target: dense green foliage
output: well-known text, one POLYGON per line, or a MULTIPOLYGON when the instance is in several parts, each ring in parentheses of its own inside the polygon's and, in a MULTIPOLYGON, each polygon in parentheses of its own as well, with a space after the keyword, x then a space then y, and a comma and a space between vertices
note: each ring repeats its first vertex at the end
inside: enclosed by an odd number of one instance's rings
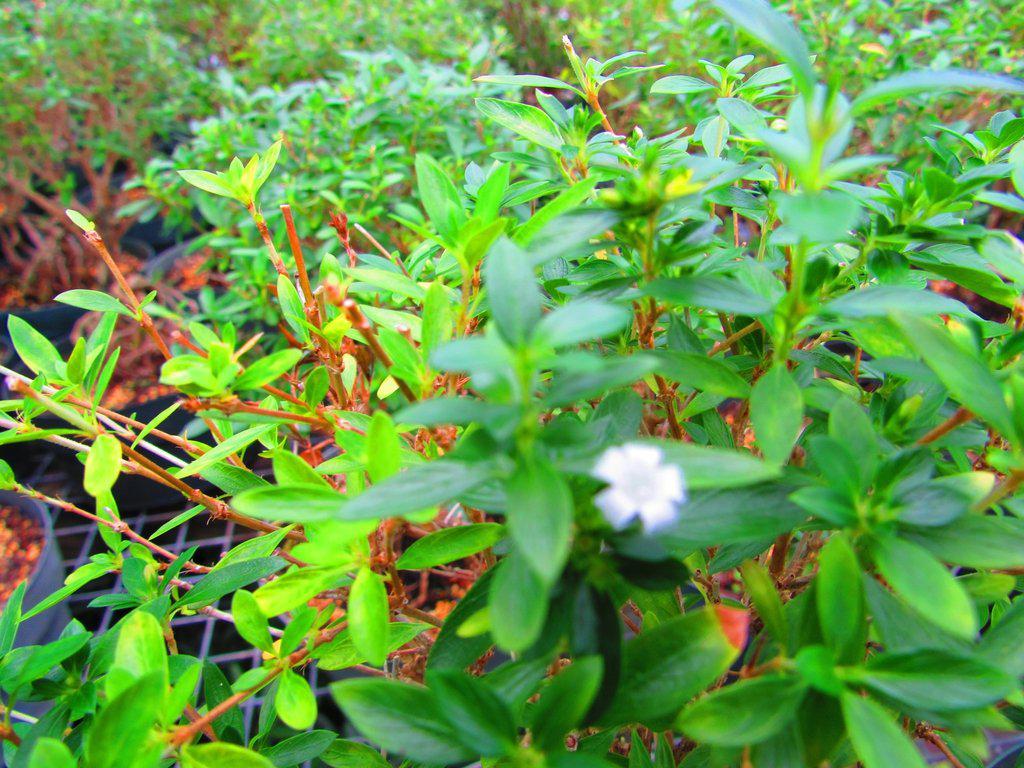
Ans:
MULTIPOLYGON (((418 54, 457 62, 421 64, 398 53, 345 55, 346 71, 310 72, 317 59, 289 60, 272 25, 246 36, 245 8, 213 5, 168 34, 196 34, 192 49, 232 63, 216 75, 219 105, 169 157, 152 159, 140 182, 162 208, 193 200, 212 230, 202 237, 231 283, 197 314, 156 294, 76 288, 56 300, 97 313, 97 324, 66 354, 17 316, 7 326, 25 372, 6 369, 0 443, 42 439, 80 454, 90 505, 50 497, 0 464, 0 484, 95 521, 107 546, 44 603, 23 610, 21 587, 0 614, 0 735, 11 766, 253 766, 449 765, 665 768, 918 767, 928 746, 954 766, 985 766, 992 732, 1021 730, 1024 425, 1024 246, 1011 230, 1024 212, 1024 84, 1002 71, 1016 68, 1014 31, 987 3, 871 15, 880 3, 849 4, 798 22, 760 0, 716 0, 712 8, 634 4, 590 15, 579 37, 617 47, 630 34, 662 49, 589 58, 562 40, 563 65, 520 47, 537 71, 485 61, 484 48, 442 47, 424 21, 418 54), (114 332, 137 324, 165 357, 160 380, 181 395, 173 408, 146 424, 102 407, 119 355, 114 332), (122 587, 96 603, 119 611, 119 622, 98 634, 73 621, 55 643, 15 648, 17 624, 112 571, 122 587), (179 652, 171 620, 199 611, 220 619, 263 656, 261 667, 240 673, 179 652), (129 472, 177 489, 194 506, 147 538, 120 520, 115 482, 129 472), (197 514, 228 520, 255 533, 216 561, 173 547, 174 528, 197 514), (353 733, 318 728, 318 705, 305 673, 312 666, 342 675, 331 690, 353 733), (880 27, 918 20, 950 43, 940 49, 917 37, 872 41, 880 27), (236 705, 258 695, 264 703, 253 732, 246 734, 236 705), (196 414, 184 435, 160 429, 175 408, 196 414), (686 63, 657 67, 676 40, 685 40, 686 63), (54 702, 38 722, 19 714, 20 703, 54 702), (385 243, 354 238, 340 212, 385 243), (977 68, 933 71, 934 55, 977 68)), ((60 221, 117 276, 100 221, 73 209, 60 221)))

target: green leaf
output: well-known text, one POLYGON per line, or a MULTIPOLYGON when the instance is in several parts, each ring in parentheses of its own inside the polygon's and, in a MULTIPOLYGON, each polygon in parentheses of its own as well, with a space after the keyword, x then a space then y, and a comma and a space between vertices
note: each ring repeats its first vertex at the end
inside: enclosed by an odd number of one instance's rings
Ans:
POLYGON ((86 458, 83 485, 85 489, 91 496, 96 497, 110 491, 121 472, 122 447, 120 441, 109 433, 103 433, 95 438, 86 458))
POLYGON ((495 471, 493 465, 486 463, 467 463, 446 459, 416 465, 400 472, 381 483, 376 484, 346 503, 339 512, 338 519, 361 520, 395 517, 431 508, 451 500, 493 478, 495 471))
POLYGON ((36 373, 40 373, 52 379, 61 379, 63 363, 61 356, 56 348, 49 340, 20 317, 12 314, 8 318, 8 330, 13 346, 21 359, 29 369, 36 373))
POLYGON ((733 127, 746 136, 756 136, 758 132, 767 128, 764 116, 751 104, 739 98, 719 98, 716 102, 716 107, 718 111, 729 123, 733 127))
POLYGON ((794 83, 800 92, 807 96, 811 93, 814 81, 809 52, 805 42, 787 15, 774 9, 764 0, 713 0, 714 5, 735 25, 776 53, 789 66, 794 83))
POLYGON ((515 231, 514 240, 517 244, 525 247, 531 244, 541 232, 548 231, 544 228, 550 226, 559 226, 558 218, 581 207, 592 196, 599 177, 593 176, 588 179, 581 180, 564 190, 538 210, 515 231))
POLYGON ((232 499, 232 507, 243 514, 265 520, 307 523, 339 519, 343 519, 341 512, 346 502, 343 494, 325 486, 321 483, 296 485, 257 487, 242 492, 232 499))
POLYGON ((1024 674, 1024 643, 1019 642, 1024 630, 1024 598, 1017 597, 1011 606, 998 620, 994 622, 982 636, 979 647, 979 652, 986 661, 997 666, 1018 677, 1024 674))
POLYGON ((282 316, 297 338, 308 344, 310 340, 310 333, 305 312, 303 301, 291 279, 285 275, 279 275, 277 279, 277 298, 282 312, 282 316))
POLYGON ((222 175, 200 170, 177 170, 178 174, 189 184, 202 190, 217 195, 242 201, 237 191, 222 175))
POLYGON ((547 462, 536 461, 520 464, 506 483, 507 504, 506 515, 510 537, 520 555, 543 582, 549 585, 554 583, 560 575, 568 556, 574 511, 572 494, 568 485, 559 472, 547 462))
POLYGON ((784 364, 776 364, 763 375, 754 386, 750 398, 750 416, 757 444, 768 462, 780 465, 786 463, 802 427, 803 417, 803 398, 799 387, 793 377, 784 364))
POLYGON ((445 528, 431 533, 415 542, 398 558, 396 565, 397 569, 414 570, 421 570, 456 561, 485 550, 501 540, 504 535, 504 526, 496 523, 481 523, 445 528))
POLYGON ((859 202, 852 196, 835 191, 779 195, 775 197, 778 214, 785 226, 778 231, 775 242, 794 243, 803 242, 814 243, 823 242, 832 243, 848 239, 849 233, 857 223, 861 210, 859 202))
POLYGON ((277 379, 296 365, 303 355, 301 350, 289 348, 271 354, 257 360, 246 368, 244 372, 232 384, 233 391, 242 391, 250 389, 257 389, 277 379))
POLYGON ((421 347, 424 359, 428 359, 435 350, 451 339, 454 327, 454 320, 450 301, 443 285, 440 281, 434 281, 427 290, 423 302, 421 341, 421 347))
POLYGON ((491 687, 478 678, 456 670, 445 670, 434 673, 430 679, 430 688, 436 698, 440 710, 461 743, 484 758, 504 756, 516 748, 516 722, 508 706, 491 687))
POLYGON ((520 103, 490 98, 477 98, 476 105, 481 113, 530 142, 557 152, 561 150, 563 142, 560 132, 551 118, 539 108, 520 103))
POLYGON ((449 244, 455 243, 460 229, 465 220, 465 215, 462 202, 454 185, 440 166, 434 159, 424 153, 418 153, 415 158, 415 168, 419 195, 428 217, 440 236, 449 244))
POLYGON ((960 302, 930 290, 916 289, 901 286, 883 285, 874 285, 847 293, 824 304, 820 310, 821 314, 831 315, 843 318, 883 317, 891 314, 894 307, 899 307, 902 312, 915 315, 932 316, 943 314, 957 316, 972 315, 971 311, 960 302))
POLYGON ((309 683, 306 679, 290 669, 286 669, 280 676, 275 696, 275 707, 280 718, 285 724, 294 729, 300 731, 308 729, 314 724, 317 714, 317 706, 315 697, 309 683))
POLYGON ((332 745, 321 755, 320 759, 332 768, 390 768, 390 764, 375 750, 367 745, 359 742, 342 739, 336 739, 332 745))
POLYGON ((74 224, 85 232, 91 232, 95 231, 95 224, 81 213, 73 209, 66 209, 65 213, 74 224))
POLYGON ((475 82, 489 83, 519 87, 553 88, 571 90, 579 94, 579 89, 566 82, 554 78, 537 75, 523 74, 525 75, 487 75, 474 78, 475 82))
POLYGON ((225 742, 215 742, 196 745, 189 745, 182 750, 181 768, 274 768, 274 763, 265 757, 245 747, 225 742))
POLYGON ((87 310, 105 312, 113 312, 133 318, 134 313, 119 300, 105 293, 93 290, 73 289, 62 293, 55 297, 54 301, 87 310))
POLYGON ((682 386, 726 397, 747 398, 750 394, 751 386, 730 367, 721 361, 700 354, 674 351, 666 351, 659 357, 659 372, 673 381, 679 382, 682 386))
MULTIPOLYGON (((139 760, 141 764, 148 765, 155 761, 152 747, 151 734, 163 701, 165 692, 159 674, 153 673, 139 679, 123 690, 119 695, 100 710, 86 736, 85 752, 90 768, 122 768, 127 765, 133 765, 135 760, 146 754, 150 761, 139 760)), ((157 756, 161 750, 157 744, 157 756)))
POLYGON ((474 662, 491 647, 492 641, 487 633, 476 634, 469 637, 462 637, 459 633, 460 629, 487 609, 490 591, 496 569, 492 568, 483 573, 473 584, 446 619, 430 651, 427 664, 428 674, 433 670, 446 669, 464 669, 474 662))
POLYGON ((210 604, 222 597, 272 574, 285 567, 287 563, 284 559, 277 557, 263 557, 229 564, 206 574, 187 592, 179 600, 175 606, 193 608, 210 604))
POLYGON ((782 603, 774 582, 767 569, 756 560, 747 560, 740 567, 745 588, 766 629, 781 646, 785 647, 788 642, 788 628, 782 603))
POLYGON ((663 278, 656 280, 647 286, 646 293, 661 300, 684 306, 703 307, 717 311, 754 316, 761 315, 771 311, 773 303, 735 281, 715 276, 688 276, 679 278, 663 278))
MULTIPOLYGON (((345 669, 367 661, 366 656, 357 650, 349 632, 344 630, 327 643, 318 646, 311 655, 317 659, 319 669, 332 670, 345 669)), ((433 628, 430 624, 415 622, 392 622, 388 625, 387 640, 387 653, 389 654, 401 648, 423 632, 433 628)))
POLYGON ((391 417, 385 411, 377 411, 371 419, 366 432, 366 450, 367 470, 373 483, 378 483, 398 472, 400 465, 402 443, 391 417))
MULTIPOLYGON (((263 749, 263 757, 267 758, 277 768, 287 768, 321 758, 338 741, 342 741, 330 730, 315 730, 293 736, 263 749)), ((336 765, 329 761, 327 765, 336 765)))
POLYGON ((323 476, 312 467, 301 456, 284 449, 274 449, 271 453, 272 464, 275 480, 282 486, 310 485, 329 490, 334 490, 323 476))
POLYGON ((696 77, 680 75, 662 77, 654 83, 651 89, 651 94, 685 95, 716 90, 714 85, 696 77))
POLYGON ((895 316, 901 326, 907 341, 918 352, 955 399, 990 423, 1006 437, 1012 440, 1016 435, 1014 422, 1000 384, 982 361, 962 348, 951 336, 949 332, 923 320, 902 314, 895 316))
POLYGON ((273 641, 270 635, 267 618, 263 615, 252 593, 241 589, 233 593, 231 611, 236 630, 243 639, 257 648, 269 653, 273 651, 273 641))
POLYGON ((907 707, 934 712, 965 710, 982 708, 998 701, 1016 688, 1015 679, 1008 673, 979 659, 955 652, 933 649, 918 649, 911 652, 878 654, 863 667, 849 668, 845 674, 846 681, 862 685, 874 693, 899 702, 907 707))
POLYGON ((445 765, 477 759, 479 755, 463 746, 446 720, 434 695, 424 687, 377 678, 346 680, 332 685, 332 692, 345 715, 361 734, 387 751, 401 754, 426 764, 445 765))
POLYGON ((779 468, 758 459, 749 453, 673 441, 658 441, 648 440, 643 442, 655 444, 662 449, 666 462, 679 466, 683 471, 686 487, 690 490, 737 487, 756 484, 775 478, 780 474, 779 468))
POLYGON ((276 429, 276 425, 260 425, 249 428, 229 437, 212 448, 193 461, 178 470, 176 474, 180 480, 200 473, 207 468, 235 453, 242 450, 255 441, 276 429))
POLYGON ((534 341, 543 343, 554 348, 564 347, 617 334, 630 323, 632 317, 628 311, 621 307, 595 300, 578 300, 557 308, 544 316, 538 324, 534 334, 534 341))
POLYGON ((25 592, 27 588, 28 580, 23 580, 15 588, 9 596, 0 615, 0 657, 6 656, 13 647, 18 627, 22 619, 22 607, 25 592))
POLYGON ((866 768, 925 768, 926 764, 917 748, 908 736, 896 725, 895 718, 875 702, 852 693, 844 693, 841 698, 843 717, 851 741, 857 754, 866 768))
POLYGON ((952 523, 945 526, 908 528, 902 534, 904 538, 922 546, 942 561, 979 569, 1007 569, 1018 568, 1024 565, 1024 520, 1016 518, 974 514, 962 516, 952 523))
POLYGON ((492 635, 499 646, 513 652, 525 651, 540 636, 548 610, 548 588, 534 571, 522 553, 518 549, 497 564, 488 602, 492 635))
POLYGON ((295 609, 305 604, 319 593, 338 585, 344 577, 344 570, 338 568, 316 567, 295 568, 260 587, 254 593, 254 597, 262 613, 270 618, 295 609))
POLYGON ((687 701, 714 681, 727 670, 740 651, 727 636, 715 610, 703 609, 670 619, 644 632, 625 646, 619 685, 609 711, 600 719, 604 724, 642 723, 654 729, 669 724, 687 701))
POLYGON ((483 273, 492 319, 501 335, 511 346, 523 345, 529 338, 541 315, 541 294, 535 278, 532 264, 527 254, 510 241, 503 239, 496 243, 484 262, 483 273))
POLYGON ((601 657, 588 656, 575 659, 571 665, 560 672, 547 684, 531 711, 529 724, 533 737, 533 743, 545 751, 554 751, 564 743, 566 734, 582 722, 599 690, 602 681, 603 665, 601 657))
POLYGON ((167 653, 164 641, 164 633, 159 621, 152 615, 142 610, 136 610, 120 622, 112 668, 105 679, 106 693, 109 699, 115 698, 136 680, 150 674, 155 674, 161 683, 161 688, 166 686, 169 678, 167 653))
POLYGON ((947 93, 951 91, 990 91, 998 93, 1024 93, 1024 82, 1000 74, 952 69, 943 70, 924 70, 901 73, 871 85, 853 100, 851 107, 854 114, 860 114, 877 106, 918 94, 929 93, 947 93))
POLYGON ((856 663, 861 661, 865 653, 866 631, 865 601, 860 568, 855 552, 844 535, 834 535, 820 552, 818 577, 816 581, 815 596, 819 620, 824 638, 840 663, 856 663))
POLYGON ((389 608, 387 594, 382 578, 364 565, 359 571, 351 587, 348 602, 348 629, 356 648, 366 657, 372 666, 381 666, 386 661, 388 649, 388 620, 389 608))
POLYGON ((32 749, 31 755, 28 760, 28 768, 77 768, 77 764, 71 751, 61 742, 55 738, 43 737, 38 739, 32 749))
POLYGON ((891 535, 878 540, 874 548, 875 561, 880 572, 896 593, 903 597, 912 607, 952 634, 967 639, 973 638, 978 632, 977 616, 968 594, 964 588, 937 559, 920 546, 891 535))
POLYGON ((697 742, 729 747, 737 747, 756 744, 774 736, 792 723, 806 694, 806 684, 797 676, 766 675, 755 679, 742 680, 705 696, 686 708, 675 723, 681 730, 697 742))

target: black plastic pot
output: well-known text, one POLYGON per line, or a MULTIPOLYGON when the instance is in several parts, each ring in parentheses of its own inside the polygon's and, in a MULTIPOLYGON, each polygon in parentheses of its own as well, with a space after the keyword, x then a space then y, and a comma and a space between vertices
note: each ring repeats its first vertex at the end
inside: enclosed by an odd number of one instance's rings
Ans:
MULTIPOLYGON (((86 314, 86 310, 60 303, 54 302, 35 308, 18 309, 0 313, 0 339, 5 342, 0 350, 0 360, 7 364, 8 359, 20 366, 20 362, 12 353, 9 342, 8 320, 11 315, 15 315, 26 321, 49 340, 63 353, 69 353, 71 348, 70 337, 75 324, 86 314)), ((147 263, 155 258, 155 251, 151 245, 141 240, 126 237, 121 240, 121 247, 129 253, 147 263)))
MULTIPOLYGON (((44 549, 28 581, 22 607, 23 613, 63 586, 65 576, 62 557, 53 532, 49 510, 43 504, 15 493, 5 491, 0 493, 0 506, 17 508, 20 514, 38 524, 44 533, 44 549)), ((20 624, 16 635, 15 646, 24 646, 45 644, 56 639, 71 618, 66 606, 59 604, 20 624)))

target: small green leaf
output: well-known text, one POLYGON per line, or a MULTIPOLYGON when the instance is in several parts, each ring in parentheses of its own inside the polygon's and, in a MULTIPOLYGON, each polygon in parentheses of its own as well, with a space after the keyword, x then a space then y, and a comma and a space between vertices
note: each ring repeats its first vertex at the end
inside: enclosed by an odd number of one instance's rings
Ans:
POLYGON ((105 312, 113 312, 130 317, 135 316, 133 312, 119 300, 105 293, 99 291, 79 289, 75 289, 61 293, 53 299, 61 303, 87 310, 105 312))
POLYGON ((265 757, 251 750, 239 745, 226 742, 216 742, 196 745, 189 745, 182 750, 181 768, 274 768, 275 764, 265 757))
POLYGON ((677 720, 678 727, 697 742, 729 747, 757 744, 775 735, 791 724, 806 693, 806 685, 798 676, 766 675, 753 679, 740 681, 704 696, 686 709, 677 720))
POLYGON ((278 571, 288 564, 284 559, 277 557, 264 557, 227 564, 206 574, 189 590, 182 595, 177 605, 193 608, 210 604, 222 597, 278 571))
POLYGON ((375 678, 346 680, 332 685, 332 691, 344 714, 359 732, 385 750, 408 756, 416 761, 431 765, 448 765, 477 759, 479 755, 462 745, 444 716, 434 695, 422 686, 403 683, 393 680, 375 678))
POLYGON ((1001 74, 951 69, 939 70, 924 70, 901 73, 871 85, 855 98, 851 106, 854 113, 859 114, 886 103, 925 93, 947 93, 953 91, 989 91, 999 93, 1024 93, 1024 82, 1001 74))
POLYGON ((301 731, 310 728, 316 720, 317 710, 316 700, 310 685, 306 679, 292 670, 287 668, 280 676, 275 697, 275 707, 280 718, 285 724, 294 729, 301 731))
POLYGON ((482 523, 452 527, 435 531, 416 541, 399 557, 396 563, 396 568, 410 570, 421 570, 456 561, 485 550, 501 540, 504 534, 504 526, 496 523, 482 523))
POLYGON ((348 602, 348 628, 356 649, 362 653, 372 666, 381 666, 387 660, 388 644, 388 621, 389 607, 386 589, 382 577, 365 566, 359 571, 351 587, 348 602))
POLYGON ((844 693, 841 698, 843 717, 851 741, 865 768, 925 768, 926 764, 917 748, 908 736, 896 724, 896 718, 875 702, 852 693, 844 693))
POLYGON ((541 315, 541 293, 536 281, 532 264, 527 254, 508 240, 503 239, 497 242, 486 258, 483 269, 483 273, 492 319, 501 335, 511 346, 523 345, 529 338, 541 315))
POLYGON ((375 484, 399 472, 402 443, 391 417, 385 412, 380 410, 375 412, 366 431, 366 467, 371 479, 375 484))
POLYGON ((189 184, 202 190, 216 195, 230 198, 244 202, 236 189, 223 175, 201 170, 179 170, 178 174, 189 184))
POLYGON ((109 433, 104 433, 96 437, 89 451, 86 459, 83 486, 91 496, 97 497, 111 490, 121 471, 122 446, 119 440, 109 433))
POLYGON ((561 150, 563 141, 558 128, 548 115, 536 107, 521 103, 489 98, 478 98, 476 104, 481 113, 530 142, 557 152, 561 150))
POLYGON ((94 222, 86 218, 84 215, 77 211, 72 209, 66 209, 65 212, 69 219, 79 228, 86 232, 92 232, 96 230, 94 222))
POLYGON ((262 613, 252 593, 239 588, 234 594, 232 600, 231 611, 236 630, 242 638, 257 648, 266 652, 272 652, 273 642, 269 632, 267 619, 262 613))
POLYGON ((32 749, 31 756, 28 761, 28 768, 77 768, 77 763, 68 747, 58 740, 50 737, 43 737, 38 739, 32 749))
POLYGON ((19 316, 13 314, 8 317, 8 331, 16 351, 23 362, 35 373, 41 373, 50 378, 57 379, 61 377, 63 365, 60 353, 52 343, 47 338, 19 316))
POLYGON ((506 484, 507 505, 506 516, 510 536, 519 554, 543 582, 550 585, 557 580, 568 557, 574 510, 571 490, 559 472, 544 461, 521 462, 506 484))
POLYGON ((878 540, 874 548, 875 561, 882 575, 897 594, 901 596, 914 608, 932 621, 956 636, 968 639, 975 637, 978 630, 977 616, 970 598, 965 589, 934 556, 921 547, 891 535, 878 540))
POLYGON ((819 556, 819 569, 815 592, 816 605, 823 635, 840 663, 858 663, 864 658, 867 629, 865 611, 865 601, 860 567, 856 555, 844 535, 834 535, 823 548, 819 556))
POLYGON ((803 416, 803 398, 799 387, 784 364, 776 364, 758 380, 753 389, 750 398, 750 416, 754 429, 756 441, 768 462, 781 465, 787 462, 802 426, 803 416))

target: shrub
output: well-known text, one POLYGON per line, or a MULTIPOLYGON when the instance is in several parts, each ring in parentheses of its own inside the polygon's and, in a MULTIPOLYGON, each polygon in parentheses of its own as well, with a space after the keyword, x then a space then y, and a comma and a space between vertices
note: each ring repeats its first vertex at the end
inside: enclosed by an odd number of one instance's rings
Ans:
POLYGON ((15 3, 3 10, 5 31, 0 48, 0 67, 4 72, 0 93, 4 108, 0 124, 0 164, 5 190, 0 220, 0 247, 9 266, 4 288, 20 290, 22 299, 33 303, 48 298, 47 291, 86 284, 101 288, 105 276, 92 274, 90 262, 62 211, 69 205, 88 214, 118 255, 121 237, 135 219, 122 211, 137 195, 121 187, 171 135, 192 103, 194 70, 174 39, 164 34, 149 8, 142 3, 128 13, 120 2, 106 1, 83 4, 73 2, 15 3))
MULTIPOLYGON (((474 72, 486 71, 487 64, 475 57, 454 66, 418 62, 394 51, 385 53, 341 53, 348 69, 318 80, 297 82, 280 89, 264 87, 248 92, 226 74, 219 78, 223 106, 218 115, 194 124, 194 138, 176 148, 171 157, 151 160, 139 182, 151 198, 151 212, 165 212, 170 224, 190 225, 197 209, 211 231, 195 244, 214 244, 217 267, 227 277, 230 288, 244 295, 249 319, 277 311, 267 305, 271 267, 264 259, 254 258, 260 236, 249 214, 233 201, 192 188, 183 177, 194 169, 214 166, 232 152, 251 157, 282 136, 284 141, 277 169, 262 195, 293 207, 299 237, 308 249, 309 268, 316 268, 322 256, 338 244, 338 234, 331 222, 344 214, 351 223, 351 236, 369 247, 368 237, 409 250, 418 244, 395 219, 421 220, 414 192, 413 159, 417 152, 429 154, 451 170, 471 159, 483 161, 489 138, 480 131, 481 119, 473 112, 472 99, 481 89, 470 81, 474 72)), ((266 212, 280 248, 286 245, 280 210, 266 212)))
MULTIPOLYGON (((995 113, 984 129, 933 144, 927 168, 900 170, 897 158, 852 152, 854 125, 910 96, 946 90, 1024 92, 1018 80, 966 71, 900 74, 847 94, 823 83, 796 28, 760 0, 721 0, 715 5, 784 62, 745 76, 745 56, 712 70, 735 85, 687 135, 618 135, 602 104, 602 88, 632 62, 583 60, 567 45, 571 82, 530 75, 489 77, 497 85, 535 87, 537 105, 482 97, 480 113, 521 141, 458 186, 438 163, 419 155, 415 177, 427 224, 408 223, 427 243, 408 264, 400 255, 351 267, 327 258, 312 276, 290 216, 283 216, 290 248, 280 253, 264 233, 283 331, 277 340, 193 322, 165 344, 140 298, 80 292, 64 299, 106 313, 97 330, 65 359, 23 321, 12 319, 11 337, 34 378, 10 376, 4 441, 40 438, 81 451, 94 512, 25 486, 5 470, 2 484, 96 521, 108 546, 32 615, 108 571, 120 571, 125 590, 106 601, 126 614, 98 638, 74 622, 56 643, 12 650, 13 629, 23 616, 17 592, 0 620, 7 756, 48 765, 274 765, 318 757, 329 765, 385 765, 379 750, 422 764, 583 765, 691 766, 924 766, 915 738, 968 765, 985 759, 987 731, 1019 723, 1024 527, 1020 518, 1024 408, 1019 369, 1024 248, 1012 234, 984 226, 990 206, 1020 206, 1022 118, 995 113), (143 537, 119 519, 111 489, 120 472, 138 472, 180 490, 196 509, 259 532, 212 564, 143 537), (166 350, 164 377, 211 435, 185 438, 98 408, 117 353, 108 346, 114 323, 136 321, 166 350), (263 655, 263 665, 230 681, 216 666, 176 652, 171 619, 196 610, 225 620, 263 655), (312 728, 318 707, 302 671, 309 665, 364 674, 332 686, 344 715, 373 747, 312 728), (227 712, 258 692, 265 700, 256 733, 245 740, 227 712), (10 720, 20 700, 54 700, 60 705, 36 724, 10 720), (930 289, 940 278, 993 303, 984 310, 930 289), (60 435, 34 426, 43 412, 68 422, 60 435), (297 733, 279 742, 271 731, 277 719, 297 733), (573 94, 568 108, 543 89, 573 94)), ((188 175, 189 182, 241 205, 264 230, 258 200, 281 146, 247 162, 188 175)), ((87 243, 109 262, 93 224, 73 213, 87 243)), ((676 92, 688 82, 669 74, 656 89, 676 92)))

